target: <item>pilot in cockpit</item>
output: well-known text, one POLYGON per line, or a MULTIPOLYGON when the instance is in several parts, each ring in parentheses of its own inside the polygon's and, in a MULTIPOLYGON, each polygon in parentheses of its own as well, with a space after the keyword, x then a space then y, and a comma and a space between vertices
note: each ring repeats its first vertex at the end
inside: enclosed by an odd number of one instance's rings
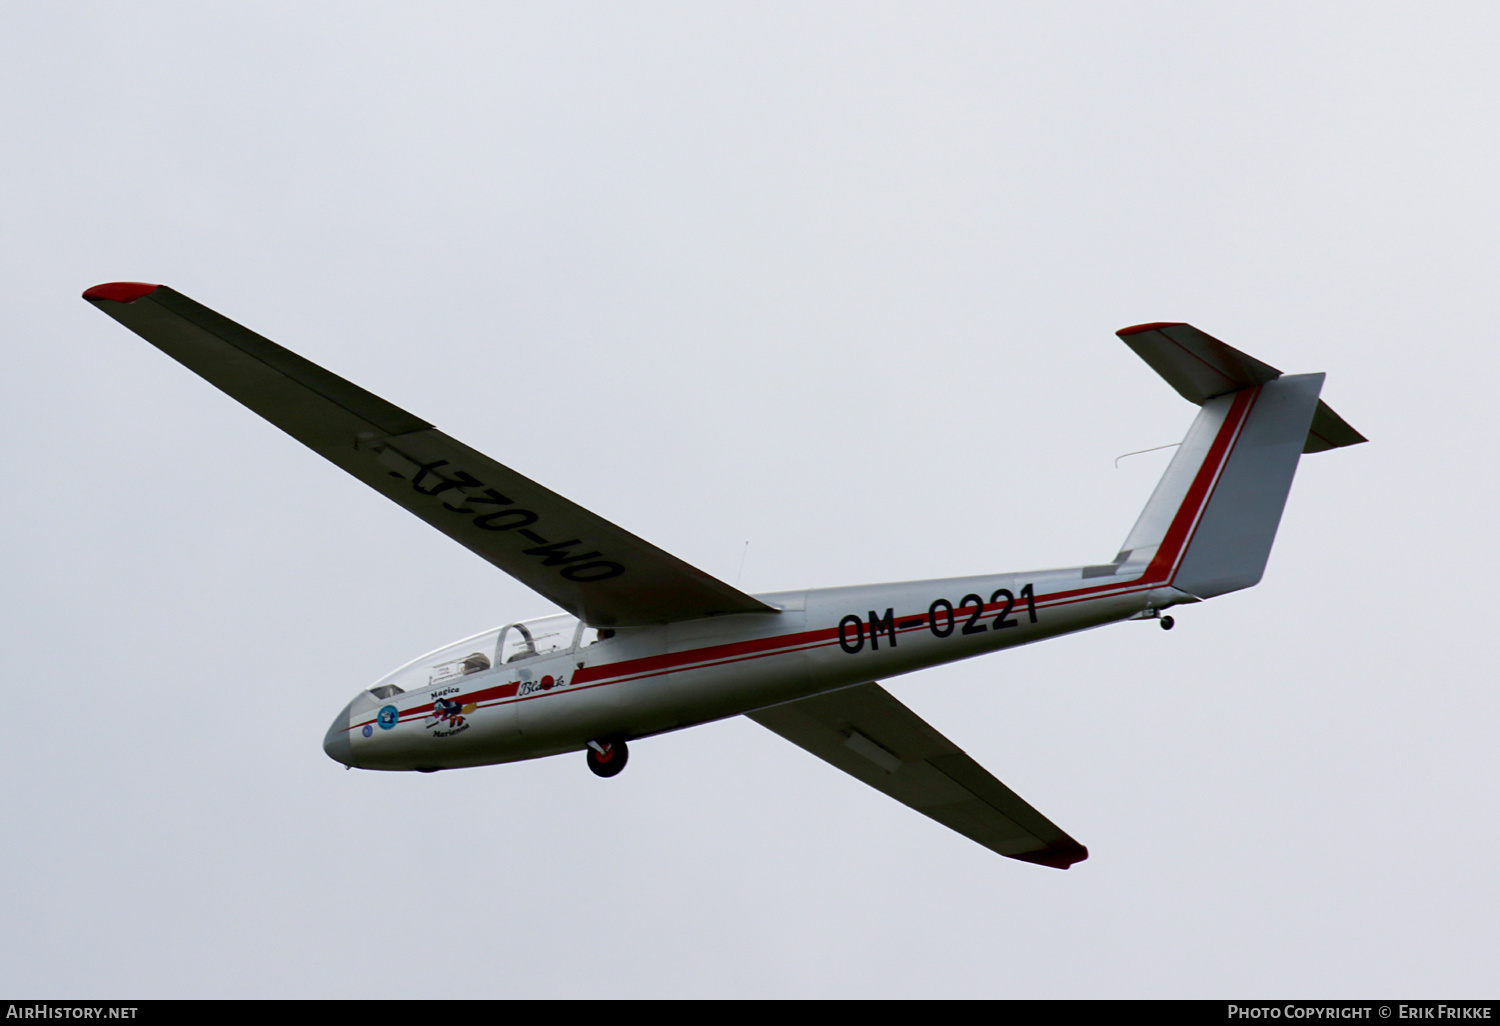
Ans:
POLYGON ((468 675, 490 669, 491 665, 490 659, 484 654, 480 652, 469 654, 463 661, 463 674, 468 675))

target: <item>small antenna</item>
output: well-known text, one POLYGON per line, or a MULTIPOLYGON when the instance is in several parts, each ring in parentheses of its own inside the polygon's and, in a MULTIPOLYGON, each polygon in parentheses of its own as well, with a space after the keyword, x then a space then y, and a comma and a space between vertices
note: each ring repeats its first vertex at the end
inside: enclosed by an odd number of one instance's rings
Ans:
POLYGON ((1143 450, 1140 450, 1123 454, 1115 459, 1114 465, 1117 470, 1120 460, 1129 456, 1180 446, 1182 442, 1168 444, 1143 450))
POLYGON ((742 577, 749 546, 750 542, 747 540, 742 551, 742 557, 735 583, 737 589, 740 585, 740 581, 742 577))

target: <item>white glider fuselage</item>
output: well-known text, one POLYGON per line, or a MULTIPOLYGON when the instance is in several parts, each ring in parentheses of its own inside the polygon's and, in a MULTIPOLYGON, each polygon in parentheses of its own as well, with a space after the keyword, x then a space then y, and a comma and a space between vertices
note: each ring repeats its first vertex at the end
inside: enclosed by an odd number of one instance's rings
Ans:
POLYGON ((756 595, 776 610, 617 630, 613 636, 582 645, 585 629, 570 617, 547 618, 550 626, 573 627, 573 640, 550 653, 522 654, 501 662, 502 628, 446 647, 410 665, 351 701, 329 729, 324 748, 337 760, 362 769, 427 771, 516 761, 582 750, 595 738, 629 740, 732 716, 813 695, 1125 619, 1191 598, 1137 581, 1083 588, 1082 569, 1060 570, 756 595), (487 656, 489 667, 457 675, 447 670, 474 652, 487 656))

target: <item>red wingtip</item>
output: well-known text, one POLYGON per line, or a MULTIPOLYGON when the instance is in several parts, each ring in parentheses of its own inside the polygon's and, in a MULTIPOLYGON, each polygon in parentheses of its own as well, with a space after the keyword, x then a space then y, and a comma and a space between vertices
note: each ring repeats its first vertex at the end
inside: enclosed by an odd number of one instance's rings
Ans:
POLYGON ((1064 842, 1055 844, 1040 851, 1011 855, 1007 857, 1019 860, 1065 870, 1075 863, 1088 859, 1087 848, 1074 842, 1064 842))
POLYGON ((1116 334, 1121 337, 1180 325, 1185 322, 1152 322, 1119 329, 1116 334))
POLYGON ((97 285, 85 291, 81 297, 87 300, 107 300, 124 303, 129 303, 156 290, 160 285, 136 282, 115 282, 97 285))

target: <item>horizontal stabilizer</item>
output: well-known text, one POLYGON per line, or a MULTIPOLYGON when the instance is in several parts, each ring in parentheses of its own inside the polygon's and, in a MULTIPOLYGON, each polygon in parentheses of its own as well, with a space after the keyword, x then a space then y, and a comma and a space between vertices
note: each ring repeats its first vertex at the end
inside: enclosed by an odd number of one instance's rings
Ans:
POLYGON ((748 713, 748 717, 861 781, 1003 856, 1062 869, 1087 858, 1088 851, 879 685, 871 682, 748 713))
MULTIPOLYGON (((1185 323, 1157 322, 1120 329, 1116 334, 1184 398, 1200 406, 1214 398, 1244 389, 1266 384, 1280 377, 1282 372, 1185 323)), ((1320 400, 1301 452, 1312 453, 1368 441, 1320 400)))
POLYGON ((1303 448, 1303 453, 1313 453, 1366 442, 1366 438, 1346 422, 1324 402, 1320 399, 1317 405, 1306 441, 1303 448))
POLYGON ((1218 396, 1268 382, 1280 376, 1281 371, 1241 352, 1185 323, 1155 323, 1123 328, 1116 334, 1187 400, 1201 406, 1207 401, 1218 396))

